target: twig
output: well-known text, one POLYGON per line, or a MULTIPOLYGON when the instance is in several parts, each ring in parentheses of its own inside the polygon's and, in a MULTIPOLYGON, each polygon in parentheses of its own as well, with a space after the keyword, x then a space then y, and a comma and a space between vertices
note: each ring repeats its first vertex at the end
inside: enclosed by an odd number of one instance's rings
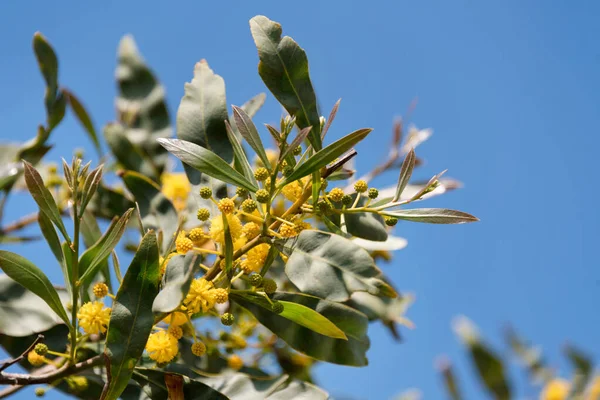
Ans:
POLYGON ((0 229, 1 233, 5 234, 20 230, 37 221, 38 217, 38 212, 36 212, 22 217, 18 220, 11 223, 0 229))
POLYGON ((40 334, 39 334, 32 344, 19 356, 11 360, 9 360, 5 362, 0 365, 0 373, 10 366, 14 364, 19 362, 25 358, 30 351, 34 350, 35 346, 44 339, 44 335, 40 334))
POLYGON ((82 362, 72 365, 65 363, 65 365, 53 371, 37 375, 33 374, 7 373, 0 373, 0 384, 23 385, 50 383, 65 376, 77 373, 90 368, 101 365, 105 357, 103 354, 91 358, 82 362))

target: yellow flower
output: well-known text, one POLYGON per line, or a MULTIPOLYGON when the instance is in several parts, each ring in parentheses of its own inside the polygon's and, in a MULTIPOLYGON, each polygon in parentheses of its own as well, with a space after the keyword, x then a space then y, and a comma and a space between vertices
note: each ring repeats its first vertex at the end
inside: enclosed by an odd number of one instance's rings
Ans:
POLYGON ((181 327, 180 326, 172 325, 171 325, 168 330, 168 333, 177 339, 180 339, 183 335, 183 331, 181 327))
POLYGON ((298 233, 295 228, 296 227, 286 224, 282 224, 279 230, 279 233, 284 237, 293 237, 298 235, 298 233))
MULTIPOLYGON (((223 220, 221 215, 211 219, 210 235, 213 240, 214 241, 223 245, 224 243, 224 231, 223 220)), ((242 225, 240 220, 236 215, 231 214, 226 215, 228 223, 231 236, 234 242, 239 239, 242 233, 242 225)))
POLYGON ((253 272, 259 272, 263 265, 269 251, 271 247, 267 244, 263 243, 253 248, 246 253, 246 259, 241 262, 241 267, 247 275, 253 272))
POLYGON ((216 300, 214 294, 213 283, 203 278, 199 278, 192 281, 190 289, 184 301, 184 304, 191 313, 197 313, 201 310, 205 313, 214 306, 216 300))
POLYGON ((240 248, 245 245, 247 241, 245 236, 240 236, 240 238, 234 241, 234 251, 238 250, 240 248))
POLYGON ((70 376, 65 379, 67 384, 68 384, 70 390, 74 392, 79 392, 83 391, 87 389, 89 384, 87 378, 83 376, 70 376))
POLYGON ((249 222, 244 225, 242 230, 244 235, 249 241, 260 234, 261 228, 257 223, 253 222, 249 222))
POLYGON ((332 201, 336 202, 340 202, 342 198, 344 195, 344 191, 340 188, 336 188, 338 187, 334 188, 329 192, 328 196, 332 201))
POLYGON ((217 288, 219 289, 214 289, 213 294, 214 292, 214 296, 216 303, 221 304, 226 303, 228 300, 228 294, 227 290, 222 288, 217 288))
POLYGON ((236 355, 232 355, 227 359, 228 365, 231 369, 238 370, 242 368, 244 364, 243 361, 240 356, 236 355))
POLYGON ((166 363, 171 361, 178 353, 178 346, 177 339, 170 334, 164 331, 160 331, 150 335, 146 344, 145 348, 148 353, 150 358, 158 363, 166 363))
POLYGON ((540 400, 564 400, 567 398, 570 388, 569 382, 563 379, 557 378, 547 383, 542 392, 540 396, 540 400))
POLYGON ((192 250, 194 246, 192 240, 186 237, 186 234, 184 230, 180 231, 175 242, 177 252, 180 254, 185 254, 189 251, 192 250))
POLYGON ((202 228, 193 228, 190 232, 189 234, 189 238, 194 242, 200 242, 204 237, 204 233, 202 228))
POLYGON ((161 178, 162 186, 162 192, 173 204, 178 211, 182 210, 186 208, 188 196, 191 190, 191 186, 185 174, 186 173, 164 173, 161 178))
POLYGON ((191 350, 194 355, 198 357, 199 357, 205 354, 206 352, 206 347, 204 343, 200 342, 196 342, 191 346, 191 350))
POLYGON ((173 312, 163 319, 163 322, 167 323, 171 325, 178 326, 185 324, 188 320, 186 315, 184 313, 180 312, 173 312))
POLYGON ((105 283, 101 282, 97 283, 93 286, 93 292, 96 297, 101 298, 105 297, 108 293, 108 287, 105 283))
POLYGON ((45 357, 38 354, 34 351, 30 351, 27 355, 27 358, 29 362, 32 366, 37 367, 42 365, 45 363, 46 359, 45 357))
POLYGON ((229 198, 224 198, 220 200, 218 204, 218 208, 222 213, 227 214, 231 214, 235 208, 235 203, 229 198))
POLYGON ((288 184, 282 188, 282 193, 287 200, 294 202, 301 197, 304 190, 304 181, 305 180, 301 179, 288 184))
POLYGON ((86 333, 93 334, 104 333, 109 322, 110 318, 111 308, 105 307, 102 302, 94 301, 96 302, 88 302, 82 305, 77 314, 77 316, 80 325, 86 333))

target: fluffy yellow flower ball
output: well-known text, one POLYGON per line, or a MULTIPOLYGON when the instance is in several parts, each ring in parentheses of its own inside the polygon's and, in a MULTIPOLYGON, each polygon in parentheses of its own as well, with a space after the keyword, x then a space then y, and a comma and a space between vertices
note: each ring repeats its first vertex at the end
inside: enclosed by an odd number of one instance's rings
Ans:
MULTIPOLYGON (((223 245, 224 243, 224 231, 223 220, 221 215, 211 219, 210 235, 212 240, 223 245)), ((234 242, 239 239, 242 234, 242 224, 239 218, 231 213, 226 216, 228 223, 231 236, 234 242)))
POLYGON ((170 334, 164 331, 160 331, 150 335, 146 344, 145 348, 148 353, 150 358, 158 363, 166 363, 171 361, 178 353, 178 346, 177 339, 170 334))
POLYGON ((569 382, 563 379, 557 379, 552 380, 547 383, 542 392, 540 396, 540 400, 563 400, 567 399, 570 388, 569 382))
POLYGON ((261 269, 271 247, 267 244, 263 243, 253 248, 246 253, 246 257, 241 263, 241 267, 247 275, 253 272, 259 272, 261 269))
POLYGON ((213 283, 203 278, 198 278, 192 281, 190 289, 184 301, 184 304, 191 313, 197 313, 201 310, 205 313, 214 306, 216 301, 214 293, 214 289, 213 283))
POLYGON ((161 192, 172 202, 176 209, 180 211, 186 208, 188 196, 191 190, 191 186, 185 174, 186 173, 164 173, 161 178, 162 187, 161 192))
POLYGON ((94 301, 96 302, 88 302, 82 305, 77 314, 77 316, 80 325, 86 333, 93 334, 104 333, 109 322, 110 318, 111 308, 105 307, 102 302, 94 301))

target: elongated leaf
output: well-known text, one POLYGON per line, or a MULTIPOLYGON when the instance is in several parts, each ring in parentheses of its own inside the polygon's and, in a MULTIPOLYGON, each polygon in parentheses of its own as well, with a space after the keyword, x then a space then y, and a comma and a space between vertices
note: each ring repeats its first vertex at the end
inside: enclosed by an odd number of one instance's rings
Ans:
POLYGON ((451 364, 446 360, 442 360, 440 363, 439 368, 443 378, 445 388, 448 395, 451 400, 461 400, 463 396, 461 396, 458 388, 458 384, 453 370, 451 364))
POLYGON ((368 135, 372 129, 368 128, 364 128, 351 133, 317 152, 304 163, 297 165, 291 175, 287 177, 280 185, 284 185, 293 182, 318 170, 334 160, 350 149, 368 135))
POLYGON ((251 119, 241 108, 232 105, 234 119, 237 127, 242 137, 247 141, 250 146, 256 153, 266 167, 270 168, 271 165, 266 153, 264 146, 260 138, 260 136, 254 124, 251 119))
POLYGON ((152 302, 158 293, 159 277, 159 258, 156 234, 151 230, 144 237, 129 267, 113 303, 111 315, 106 341, 106 348, 105 353, 110 363, 110 367, 107 371, 108 378, 107 387, 102 398, 104 400, 117 400, 130 380, 135 366, 142 353, 155 321, 152 311, 152 302))
MULTIPOLYGON (((378 242, 383 242, 387 240, 388 236, 387 230, 383 218, 377 214, 364 212, 366 213, 348 213, 344 215, 347 232, 355 237, 378 242)), ((341 222, 340 214, 332 213, 327 216, 337 225, 340 226, 341 222)), ((359 207, 366 205, 366 198, 362 196, 357 203, 359 207)), ((342 203, 333 203, 340 211, 342 208, 342 203)), ((357 194, 350 195, 353 199, 353 202, 357 195, 357 194)))
POLYGON ((323 139, 328 131, 333 122, 338 111, 341 100, 342 99, 338 99, 338 100, 334 105, 331 111, 324 127, 321 133, 321 138, 323 139))
POLYGON ((86 109, 80 101, 71 91, 66 89, 62 89, 63 94, 65 95, 69 105, 70 105, 72 110, 92 141, 97 152, 99 156, 102 156, 102 151, 96 130, 92 121, 86 109))
POLYGON ((237 164, 242 173, 249 182, 258 187, 258 183, 254 175, 252 168, 246 155, 240 142, 234 132, 232 128, 228 122, 226 122, 227 134, 233 148, 234 154, 237 164))
MULTIPOLYGON (((120 40, 118 51, 118 65, 115 73, 119 89, 116 104, 119 122, 126 131, 125 135, 140 155, 144 158, 145 168, 150 172, 147 176, 156 182, 164 170, 168 159, 168 153, 156 142, 156 138, 163 138, 172 136, 172 131, 168 109, 165 100, 165 90, 143 59, 139 52, 132 36, 127 35, 120 40)), ((110 146, 114 153, 117 149, 113 146, 110 146)))
MULTIPOLYGON (((228 139, 224 122, 228 119, 225 89, 225 84, 223 78, 215 74, 206 61, 202 60, 194 66, 194 76, 191 82, 185 84, 184 95, 180 103, 177 113, 177 137, 210 150, 228 162, 231 162, 233 155, 232 146, 228 139)), ((193 185, 200 185, 200 173, 184 163, 188 178, 193 185)))
POLYGON ((256 192, 258 188, 252 184, 242 175, 233 169, 227 162, 211 151, 187 141, 175 139, 159 139, 159 143, 165 147, 170 152, 186 164, 209 176, 227 183, 242 187, 252 192, 256 192))
POLYGON ((70 277, 67 271, 60 240, 52 223, 48 217, 44 213, 40 212, 38 215, 38 222, 41 231, 52 252, 60 265, 63 273, 63 276, 66 286, 69 287, 70 277))
POLYGON ((382 273, 375 265, 373 260, 366 251, 347 239, 340 236, 318 231, 306 230, 301 232, 297 238, 289 240, 283 244, 283 252, 290 257, 285 266, 285 271, 289 279, 303 292, 328 300, 341 302, 348 300, 352 293, 358 291, 366 291, 375 295, 396 296, 394 290, 381 279, 382 273))
POLYGON ((464 212, 446 209, 428 208, 421 208, 419 209, 413 209, 393 211, 387 211, 381 212, 385 215, 395 217, 402 220, 406 220, 414 222, 419 222, 437 224, 457 224, 480 221, 479 219, 469 214, 464 212))
POLYGON ((259 93, 250 99, 246 102, 240 107, 248 116, 252 117, 261 109, 264 104, 266 97, 266 93, 259 93))
POLYGON ((488 347, 481 341, 474 325, 465 317, 459 317, 454 323, 454 329, 456 333, 469 350, 470 356, 482 382, 493 397, 498 400, 508 400, 512 398, 510 385, 507 378, 502 360, 488 347))
POLYGON ((513 329, 509 328, 506 332, 506 340, 513 351, 527 369, 531 377, 538 382, 547 382, 553 378, 553 372, 546 364, 541 353, 540 349, 530 346, 523 341, 516 333, 513 329))
MULTIPOLYGON (((302 326, 322 335, 333 338, 347 340, 347 337, 342 330, 325 317, 314 310, 303 305, 283 300, 279 302, 285 307, 279 315, 302 326)), ((269 311, 273 310, 271 304, 262 296, 255 293, 245 292, 241 292, 231 296, 235 299, 240 297, 264 308, 269 311)))
POLYGON ((90 172, 86 178, 83 186, 81 203, 80 214, 79 216, 82 217, 88 204, 95 193, 99 185, 102 178, 103 170, 103 163, 95 169, 90 172))
POLYGON ((118 163, 121 168, 138 172, 147 176, 151 179, 156 180, 159 172, 154 164, 148 160, 148 156, 144 155, 143 150, 140 146, 136 146, 130 139, 127 129, 123 125, 115 123, 109 123, 104 128, 104 137, 118 163))
POLYGON ((28 260, 21 256, 7 251, 0 250, 0 268, 12 279, 44 300, 48 305, 66 324, 70 326, 70 322, 59 296, 56 290, 45 274, 36 266, 28 260))
POLYGON ((96 274, 103 262, 107 260, 113 250, 120 240, 127 226, 128 221, 134 209, 129 209, 122 217, 111 224, 101 239, 83 253, 79 261, 80 275, 80 284, 85 286, 96 274))
POLYGON ((184 255, 176 255, 171 258, 167 266, 164 278, 164 283, 162 289, 153 301, 152 309, 155 314, 169 313, 175 310, 181 303, 188 292, 192 281, 194 279, 195 265, 197 257, 193 252, 184 255))
POLYGON ((416 160, 416 156, 414 150, 415 149, 411 149, 404 159, 401 169, 395 194, 391 202, 396 202, 400 199, 401 195, 409 181, 413 171, 416 160))
POLYGON ((593 366, 590 356, 582 352, 576 348, 568 344, 565 349, 565 353, 572 364, 574 368, 574 376, 568 398, 571 399, 581 399, 586 389, 587 384, 592 376, 593 366))
POLYGON ((348 340, 332 338, 318 333, 284 317, 280 314, 275 314, 264 307, 235 294, 231 294, 234 300, 254 314, 259 321, 293 348, 319 360, 345 365, 362 366, 367 365, 366 352, 369 347, 369 341, 366 333, 368 324, 367 319, 363 314, 347 306, 337 303, 298 293, 291 293, 279 292, 274 294, 273 299, 279 301, 299 304, 314 310, 329 320, 336 326, 344 332, 348 340))
POLYGON ((308 61, 305 51, 289 36, 281 37, 282 29, 280 24, 270 20, 264 16, 256 16, 250 20, 251 32, 258 51, 260 60, 258 68, 259 73, 265 84, 281 104, 285 107, 289 114, 296 117, 296 123, 300 128, 313 127, 309 140, 315 150, 321 150, 321 142, 320 115, 318 111, 317 102, 309 74, 308 61))
POLYGON ((286 159, 289 154, 295 149, 302 144, 310 132, 312 128, 313 127, 307 127, 300 130, 297 135, 294 139, 285 149, 280 155, 279 159, 286 159))
POLYGON ((60 213, 53 197, 49 190, 45 186, 41 176, 37 170, 27 161, 23 161, 24 169, 24 175, 27 186, 33 198, 38 205, 41 212, 45 213, 48 218, 54 223, 62 234, 64 238, 70 241, 69 236, 62 221, 60 213))
POLYGON ((49 121, 51 118, 52 113, 53 115, 54 105, 58 96, 58 61, 55 53, 52 47, 44 36, 40 32, 36 32, 33 39, 33 45, 34 51, 39 67, 46 82, 46 87, 45 102, 49 121))
MULTIPOLYGON (((59 324, 64 327, 62 319, 49 307, 45 301, 6 275, 0 274, 0 336, 5 335, 13 337, 22 337, 41 332, 51 328, 59 324)), ((58 296, 62 301, 66 302, 70 299, 66 290, 57 290, 58 296)))

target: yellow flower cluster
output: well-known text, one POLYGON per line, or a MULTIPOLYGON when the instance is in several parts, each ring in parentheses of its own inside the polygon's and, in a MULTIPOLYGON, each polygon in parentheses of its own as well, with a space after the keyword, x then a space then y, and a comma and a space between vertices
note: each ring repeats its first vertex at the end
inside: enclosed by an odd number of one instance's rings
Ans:
POLYGON ((80 325, 86 333, 93 334, 104 333, 110 320, 111 308, 105 307, 103 303, 98 301, 93 302, 88 302, 82 305, 77 314, 77 316, 80 325))
POLYGON ((305 183, 303 179, 301 179, 288 184, 282 188, 282 193, 287 200, 294 202, 300 198, 303 194, 304 188, 305 183))
POLYGON ((563 379, 557 379, 552 380, 546 384, 540 396, 540 400, 564 400, 567 398, 570 388, 569 382, 563 379))
MULTIPOLYGON (((224 245, 225 240, 224 237, 224 230, 223 219, 221 215, 211 219, 210 234, 212 240, 219 244, 224 245)), ((235 243, 242 235, 242 224, 239 218, 235 215, 231 214, 227 214, 226 216, 228 223, 229 228, 232 239, 235 243)))
POLYGON ((158 363, 166 363, 171 361, 178 353, 178 343, 177 338, 165 331, 160 331, 150 335, 145 347, 148 353, 150 358, 158 363))
POLYGON ((216 297, 216 291, 219 289, 214 289, 213 283, 203 278, 198 278, 192 281, 190 289, 186 297, 183 302, 189 313, 194 314, 200 312, 200 310, 205 313, 213 307, 217 300, 216 297))
POLYGON ((191 239, 187 238, 186 236, 186 232, 182 230, 183 231, 180 231, 177 237, 175 242, 177 253, 181 254, 185 254, 193 249, 194 245, 191 239))
POLYGON ((162 193, 172 202, 176 209, 180 211, 186 208, 188 196, 191 190, 191 186, 185 174, 186 173, 166 173, 161 176, 162 189, 162 193))
POLYGON ((302 230, 312 228, 311 224, 300 220, 295 222, 293 226, 288 224, 282 224, 279 229, 279 233, 284 237, 293 237, 299 235, 302 230))
POLYGON ((241 267, 246 274, 250 274, 252 272, 259 272, 263 265, 270 249, 270 245, 264 243, 256 246, 248 251, 245 258, 241 263, 241 267))

